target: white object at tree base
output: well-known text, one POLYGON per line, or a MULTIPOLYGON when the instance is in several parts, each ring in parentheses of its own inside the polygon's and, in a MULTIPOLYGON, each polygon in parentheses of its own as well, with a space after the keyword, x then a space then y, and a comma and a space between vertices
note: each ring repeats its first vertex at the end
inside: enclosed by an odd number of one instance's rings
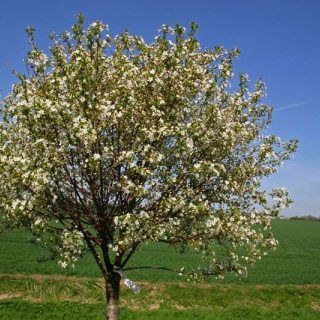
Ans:
POLYGON ((114 267, 113 271, 118 273, 121 277, 128 288, 129 288, 136 294, 138 294, 140 291, 140 287, 135 284, 134 282, 129 279, 128 278, 120 267, 114 266, 114 267))

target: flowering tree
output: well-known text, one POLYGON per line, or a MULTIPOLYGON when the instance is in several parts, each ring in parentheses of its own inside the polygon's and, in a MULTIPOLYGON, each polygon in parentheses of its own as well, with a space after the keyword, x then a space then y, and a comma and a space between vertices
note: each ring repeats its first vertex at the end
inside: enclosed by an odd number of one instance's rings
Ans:
POLYGON ((108 27, 98 21, 83 29, 84 17, 80 15, 71 32, 50 36, 53 42, 49 56, 39 50, 34 41, 32 28, 27 28, 31 49, 26 59, 28 75, 17 74, 19 80, 1 106, 0 207, 2 214, 2 228, 28 227, 39 240, 44 233, 51 233, 51 239, 44 244, 59 255, 59 264, 64 267, 75 262, 86 252, 92 252, 105 280, 107 302, 106 319, 118 319, 119 284, 122 275, 134 290, 138 290, 124 275, 123 271, 134 253, 145 241, 165 242, 179 248, 191 247, 203 253, 198 269, 189 269, 185 266, 175 272, 197 278, 212 275, 222 277, 227 271, 246 276, 246 265, 252 265, 269 249, 275 249, 277 242, 269 230, 271 218, 290 203, 286 190, 280 188, 267 193, 261 189, 261 179, 275 172, 296 148, 296 140, 285 143, 275 136, 263 135, 271 121, 272 108, 261 103, 264 94, 264 84, 258 80, 253 89, 249 90, 247 74, 240 74, 236 92, 230 89, 233 76, 232 62, 239 54, 238 49, 228 52, 220 47, 210 50, 201 50, 195 36, 197 26, 192 23, 190 33, 178 25, 174 28, 163 25, 153 43, 148 44, 140 37, 127 33, 112 37, 108 33, 108 27), (242 248, 242 255, 238 255, 238 248, 242 248), (219 246, 226 250, 215 250, 219 246))

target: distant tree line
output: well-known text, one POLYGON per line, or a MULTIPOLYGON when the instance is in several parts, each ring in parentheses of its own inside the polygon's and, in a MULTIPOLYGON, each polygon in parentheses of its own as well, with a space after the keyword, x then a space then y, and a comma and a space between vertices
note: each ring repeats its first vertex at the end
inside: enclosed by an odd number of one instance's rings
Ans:
POLYGON ((289 219, 294 220, 301 220, 316 221, 320 221, 320 215, 318 218, 311 215, 308 215, 304 216, 294 216, 289 219))

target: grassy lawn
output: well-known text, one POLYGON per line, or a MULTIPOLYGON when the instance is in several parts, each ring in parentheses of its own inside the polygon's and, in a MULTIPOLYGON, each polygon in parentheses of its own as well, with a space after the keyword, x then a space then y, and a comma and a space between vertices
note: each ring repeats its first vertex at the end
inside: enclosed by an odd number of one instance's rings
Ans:
MULTIPOLYGON (((249 277, 241 282, 232 275, 219 282, 212 278, 206 284, 191 284, 169 272, 150 270, 127 271, 128 276, 143 288, 138 296, 123 286, 121 296, 121 319, 268 319, 320 319, 320 221, 275 220, 273 232, 280 243, 279 248, 260 261, 255 268, 249 270, 249 277)), ((0 236, 0 319, 104 319, 104 294, 99 272, 91 257, 87 257, 73 268, 64 270, 51 261, 37 263, 37 257, 43 253, 39 247, 35 247, 27 242, 28 234, 21 231, 15 233, 0 236)), ((132 260, 130 266, 151 265, 179 267, 188 263, 195 264, 199 257, 197 253, 181 256, 166 246, 159 244, 150 244, 142 248, 132 260)))
MULTIPOLYGON (((275 220, 273 224, 273 231, 280 244, 277 250, 271 252, 256 264, 256 268, 249 268, 249 278, 240 281, 245 284, 320 284, 320 221, 275 220)), ((54 261, 37 262, 37 258, 47 254, 40 247, 36 247, 27 241, 29 236, 27 232, 19 231, 5 235, 0 235, 0 273, 38 274, 57 275, 97 278, 101 276, 98 268, 90 255, 77 263, 75 268, 62 269, 54 261)), ((196 266, 199 261, 199 255, 196 251, 182 256, 166 245, 159 243, 151 243, 144 246, 141 251, 137 252, 130 261, 128 267, 151 265, 156 266, 164 266, 179 269, 183 266, 190 265, 196 266)), ((185 280, 170 272, 144 269, 126 272, 133 281, 162 282, 180 282, 185 280)), ((232 274, 224 279, 221 284, 240 283, 232 274)), ((216 280, 212 278, 207 281, 216 284, 216 280)))
MULTIPOLYGON (((295 285, 266 285, 262 286, 252 285, 239 285, 168 283, 149 283, 143 282, 139 284, 142 289, 140 294, 136 296, 128 288, 122 287, 121 302, 121 319, 245 319, 319 319, 320 311, 320 285, 299 286, 295 285)), ((8 275, 0 277, 0 319, 9 319, 103 319, 104 313, 104 306, 103 284, 101 280, 84 278, 25 276, 8 275)))

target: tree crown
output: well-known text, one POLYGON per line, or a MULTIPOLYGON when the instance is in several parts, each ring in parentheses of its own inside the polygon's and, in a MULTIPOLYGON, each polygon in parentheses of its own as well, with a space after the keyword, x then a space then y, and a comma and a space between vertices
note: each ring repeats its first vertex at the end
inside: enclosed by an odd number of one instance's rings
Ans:
POLYGON ((3 213, 2 226, 30 228, 38 239, 45 231, 54 235, 45 245, 59 254, 59 263, 63 266, 75 262, 87 249, 91 251, 103 272, 110 272, 114 266, 124 267, 140 244, 147 240, 166 242, 182 249, 190 247, 203 251, 203 260, 198 270, 180 270, 193 276, 213 274, 222 275, 227 271, 234 271, 242 275, 246 274, 246 265, 252 264, 263 255, 266 249, 275 249, 277 242, 269 231, 271 218, 291 203, 286 190, 278 189, 268 192, 261 190, 261 179, 277 171, 296 149, 296 140, 284 143, 277 137, 264 134, 271 122, 272 108, 260 102, 265 94, 265 84, 259 80, 250 90, 248 75, 239 74, 237 91, 232 91, 233 75, 232 62, 240 54, 237 48, 229 52, 221 47, 202 50, 196 38, 197 25, 192 23, 189 32, 177 24, 174 28, 162 26, 153 43, 148 44, 140 37, 127 32, 113 37, 108 33, 108 26, 99 21, 93 23, 84 31, 84 17, 80 14, 70 33, 50 34, 53 44, 48 55, 39 49, 34 41, 33 28, 27 28, 31 47, 26 59, 27 75, 16 73, 19 80, 1 108, 0 207, 3 213), (237 250, 242 247, 246 252, 240 257, 237 250))

